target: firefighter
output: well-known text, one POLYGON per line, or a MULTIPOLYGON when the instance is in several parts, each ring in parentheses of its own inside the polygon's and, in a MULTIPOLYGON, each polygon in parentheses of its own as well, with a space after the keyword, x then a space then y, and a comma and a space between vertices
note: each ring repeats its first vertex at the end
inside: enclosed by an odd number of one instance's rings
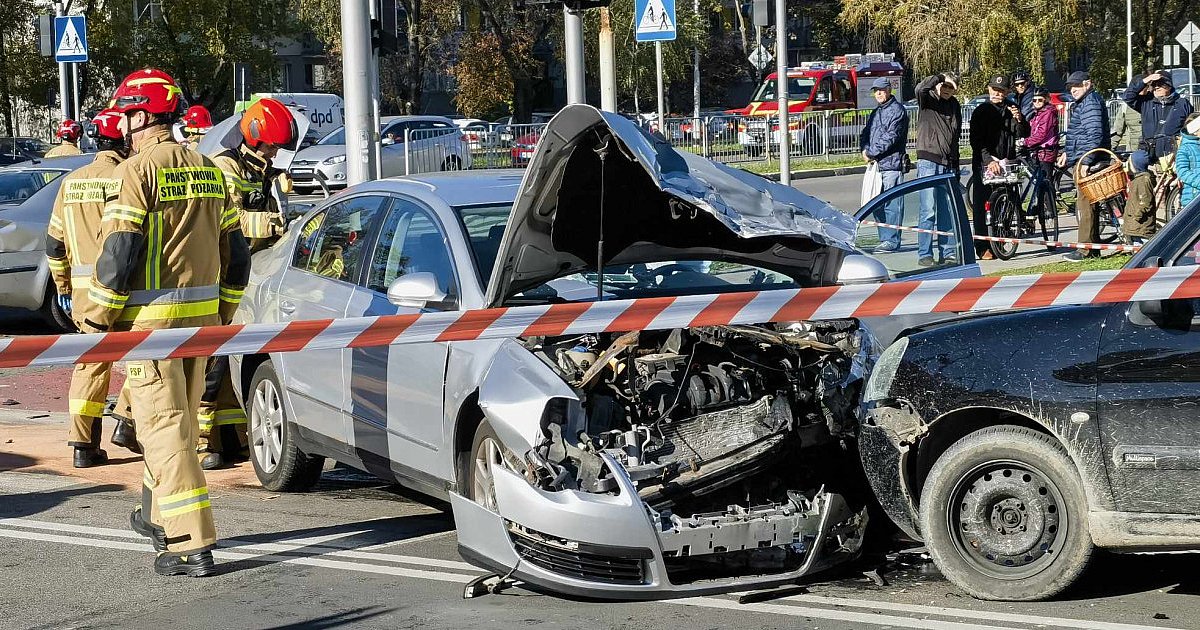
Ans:
MULTIPOLYGON (((250 239, 252 249, 261 248, 274 241, 283 228, 282 216, 271 205, 273 201, 270 192, 273 179, 281 176, 282 172, 272 168, 271 161, 280 148, 292 145, 297 137, 297 128, 290 111, 276 99, 264 98, 252 103, 242 117, 240 124, 242 139, 237 149, 227 149, 212 156, 215 164, 223 171, 229 196, 240 215, 243 234, 250 239)), ((206 372, 205 389, 198 412, 201 467, 205 470, 217 469, 229 463, 248 460, 247 418, 235 395, 229 375, 228 357, 211 357, 206 372)))
MULTIPOLYGON (((46 247, 49 266, 57 289, 59 304, 80 327, 90 307, 87 297, 92 270, 99 248, 97 238, 107 195, 115 195, 120 182, 112 178, 114 169, 129 155, 119 127, 120 114, 110 109, 100 112, 88 126, 88 134, 96 143, 99 150, 93 162, 65 176, 56 198, 49 224, 46 247)), ((69 388, 69 404, 71 419, 68 444, 74 448, 73 465, 77 468, 86 468, 106 463, 108 454, 100 448, 101 422, 110 382, 111 363, 90 363, 75 365, 69 388)), ((140 454, 132 424, 118 421, 111 439, 113 443, 140 454)))
MULTIPOLYGON (((160 70, 148 69, 131 73, 116 89, 111 106, 122 114, 121 126, 136 154, 117 167, 113 177, 121 181, 119 192, 107 202, 101 228, 101 246, 88 295, 96 307, 83 321, 84 331, 130 330, 139 331, 215 325, 229 321, 248 278, 249 253, 234 209, 228 201, 223 175, 207 156, 182 148, 172 139, 170 127, 179 111, 181 93, 171 77, 160 70)), ((133 530, 150 537, 158 552, 153 568, 161 575, 205 576, 215 571, 211 550, 216 544, 216 534, 205 476, 195 456, 197 433, 196 412, 203 387, 203 358, 127 361, 127 381, 145 464, 142 506, 130 514, 133 530)))
POLYGON ((182 130, 184 138, 181 145, 187 148, 198 151, 200 142, 213 126, 210 112, 203 105, 193 105, 187 109, 182 118, 182 130))
POLYGON ((83 154, 78 145, 78 141, 82 132, 81 124, 71 119, 65 119, 59 126, 56 132, 55 137, 61 139, 61 144, 51 149, 45 153, 44 158, 50 158, 71 156, 83 154))

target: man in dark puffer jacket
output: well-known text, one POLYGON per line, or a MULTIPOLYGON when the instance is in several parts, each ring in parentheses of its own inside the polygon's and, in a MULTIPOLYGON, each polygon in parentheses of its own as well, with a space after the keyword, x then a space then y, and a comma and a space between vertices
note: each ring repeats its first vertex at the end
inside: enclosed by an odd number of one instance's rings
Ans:
MULTIPOLYGON (((1088 72, 1076 71, 1069 76, 1066 83, 1074 100, 1066 133, 1065 153, 1059 157, 1059 166, 1069 165, 1073 168, 1088 151, 1098 148, 1110 149, 1110 132, 1108 110, 1101 96, 1093 89, 1088 72)), ((1099 243, 1098 209, 1095 204, 1088 203, 1080 194, 1076 206, 1079 228, 1079 243, 1099 243)), ((1099 154, 1093 154, 1084 161, 1085 171, 1095 171, 1107 165, 1107 159, 1101 158, 1099 154)), ((1077 250, 1065 256, 1069 260, 1079 261, 1086 257, 1099 256, 1099 251, 1077 250)))
MULTIPOLYGON (((860 139, 860 148, 865 161, 876 163, 882 177, 881 193, 901 183, 903 178, 909 123, 908 110, 891 94, 892 86, 886 78, 876 78, 871 86, 872 93, 878 105, 868 118, 860 139)), ((903 198, 899 197, 887 203, 875 217, 878 222, 896 225, 902 220, 903 208, 903 198)), ((879 227, 880 244, 874 251, 880 253, 898 251, 902 234, 896 229, 879 227)))

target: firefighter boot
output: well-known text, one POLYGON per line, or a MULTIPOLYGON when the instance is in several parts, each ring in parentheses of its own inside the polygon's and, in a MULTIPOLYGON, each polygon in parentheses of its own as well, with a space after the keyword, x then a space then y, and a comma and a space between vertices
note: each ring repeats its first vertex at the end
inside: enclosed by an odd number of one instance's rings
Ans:
POLYGON ((225 460, 220 452, 209 451, 200 451, 200 465, 202 470, 214 470, 219 469, 225 466, 225 460))
POLYGON ((76 468, 87 468, 107 463, 108 459, 106 452, 99 448, 100 437, 101 433, 101 420, 98 418, 92 420, 91 442, 87 446, 74 445, 73 466, 76 468))
POLYGON ((118 416, 113 415, 116 419, 116 425, 110 440, 115 445, 123 447, 137 454, 141 454, 142 450, 136 439, 136 433, 134 425, 126 419, 118 416))
POLYGON ((150 539, 153 546, 156 551, 161 552, 166 551, 167 547, 165 530, 158 526, 151 524, 142 518, 142 508, 139 506, 134 508, 130 516, 130 524, 132 529, 137 533, 150 539))
POLYGON ((180 554, 165 552, 160 552, 156 557, 154 567, 157 574, 166 576, 181 575, 186 575, 190 577, 202 577, 212 575, 215 571, 215 564, 211 550, 186 554, 180 554))

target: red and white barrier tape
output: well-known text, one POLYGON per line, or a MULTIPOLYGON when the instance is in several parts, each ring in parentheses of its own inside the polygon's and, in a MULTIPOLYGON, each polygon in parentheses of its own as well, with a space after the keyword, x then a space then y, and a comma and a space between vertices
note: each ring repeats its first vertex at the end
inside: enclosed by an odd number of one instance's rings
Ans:
MULTIPOLYGON (((1055 241, 1049 241, 1041 239, 1022 239, 981 235, 971 235, 974 240, 1009 243, 1043 245, 1048 247, 1127 252, 1137 252, 1143 247, 1139 245, 1124 245, 1055 241)), ((952 232, 943 231, 889 224, 872 221, 860 221, 862 225, 888 228, 905 231, 943 236, 957 236, 952 232)))
POLYGON ((1200 297, 1200 266, 1173 267, 922 281, 561 304, 450 312, 299 321, 281 324, 256 324, 81 335, 33 336, 0 340, 0 367, 196 357, 381 346, 393 344, 458 341, 525 336, 547 336, 718 325, 968 311, 1200 297))

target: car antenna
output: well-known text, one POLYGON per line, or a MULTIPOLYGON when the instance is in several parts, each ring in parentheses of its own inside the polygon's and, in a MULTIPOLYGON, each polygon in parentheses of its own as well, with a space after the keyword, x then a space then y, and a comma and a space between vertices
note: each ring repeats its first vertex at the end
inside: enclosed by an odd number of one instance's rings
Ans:
POLYGON ((593 149, 600 159, 601 164, 600 173, 601 174, 599 204, 599 235, 597 247, 597 259, 596 263, 597 281, 597 301, 603 301, 604 289, 604 274, 603 270, 604 248, 604 226, 606 162, 612 139, 612 134, 606 134, 599 137, 602 143, 593 149))

